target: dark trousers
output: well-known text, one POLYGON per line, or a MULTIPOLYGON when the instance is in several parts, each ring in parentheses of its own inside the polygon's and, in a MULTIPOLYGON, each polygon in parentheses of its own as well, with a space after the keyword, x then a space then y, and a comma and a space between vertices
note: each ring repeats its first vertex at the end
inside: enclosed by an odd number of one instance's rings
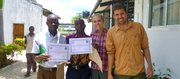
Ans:
POLYGON ((135 76, 131 76, 119 75, 114 75, 114 79, 146 79, 146 76, 144 71, 143 73, 141 73, 135 76))
POLYGON ((68 66, 67 72, 66 75, 66 79, 90 79, 91 71, 88 65, 88 64, 78 69, 73 68, 72 66, 68 66))
POLYGON ((45 69, 41 67, 39 67, 37 74, 37 79, 56 79, 56 69, 50 70, 47 69, 49 68, 45 69))
POLYGON ((26 54, 27 62, 27 74, 30 74, 31 73, 31 69, 34 71, 36 71, 37 67, 37 65, 34 59, 33 60, 33 55, 35 54, 26 54))
POLYGON ((91 79, 107 79, 107 71, 104 71, 102 72, 98 70, 91 69, 91 79))

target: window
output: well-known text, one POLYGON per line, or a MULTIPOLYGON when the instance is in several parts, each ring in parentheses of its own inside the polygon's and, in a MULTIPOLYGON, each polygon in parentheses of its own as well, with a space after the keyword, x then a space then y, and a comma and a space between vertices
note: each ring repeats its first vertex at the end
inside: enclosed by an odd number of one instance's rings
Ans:
POLYGON ((151 21, 150 26, 156 27, 154 26, 161 26, 172 25, 176 25, 180 24, 180 0, 150 0, 152 1, 151 4, 151 14, 150 23, 151 21))
POLYGON ((167 25, 171 25, 180 24, 180 0, 168 0, 167 9, 167 25))

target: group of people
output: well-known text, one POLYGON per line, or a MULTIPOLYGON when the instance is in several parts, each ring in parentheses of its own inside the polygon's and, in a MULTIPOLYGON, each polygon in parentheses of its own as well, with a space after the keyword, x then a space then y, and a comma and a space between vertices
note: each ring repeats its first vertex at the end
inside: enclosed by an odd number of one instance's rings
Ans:
MULTIPOLYGON (((83 20, 79 19, 75 20, 75 25, 76 33, 70 35, 66 37, 63 37, 57 30, 59 24, 57 15, 51 14, 47 17, 47 21, 46 23, 48 27, 48 31, 40 33, 35 36, 30 31, 29 35, 26 36, 26 38, 33 37, 34 37, 32 48, 31 54, 27 53, 27 60, 30 62, 27 62, 27 74, 24 76, 29 76, 31 67, 32 66, 28 63, 35 63, 33 62, 28 60, 35 59, 36 62, 44 61, 50 63, 48 64, 39 64, 39 68, 37 74, 37 79, 56 79, 56 70, 57 70, 56 66, 57 62, 49 61, 48 62, 49 55, 47 54, 39 54, 39 44, 42 44, 47 50, 47 45, 50 43, 64 44, 68 44, 69 43, 69 39, 74 38, 82 38, 91 37, 92 39, 92 46, 97 50, 102 61, 102 65, 103 71, 101 71, 99 67, 96 63, 92 61, 91 66, 90 68, 89 66, 89 62, 91 61, 88 57, 89 54, 79 54, 71 55, 69 62, 65 64, 69 67, 68 68, 66 74, 66 79, 144 79, 148 78, 149 79, 151 78, 153 74, 153 70, 151 60, 150 52, 148 44, 148 38, 146 33, 143 27, 140 23, 128 21, 126 8, 122 5, 118 4, 114 5, 112 10, 113 14, 113 17, 116 22, 114 26, 113 26, 109 30, 104 27, 104 18, 102 15, 98 14, 94 14, 92 18, 93 29, 95 27, 95 31, 89 36, 84 32, 84 30, 86 26, 83 20), (145 68, 144 64, 144 59, 146 59, 147 63, 147 71, 145 68)), ((36 69, 36 68, 35 64, 33 66, 33 70, 35 73, 36 69)))

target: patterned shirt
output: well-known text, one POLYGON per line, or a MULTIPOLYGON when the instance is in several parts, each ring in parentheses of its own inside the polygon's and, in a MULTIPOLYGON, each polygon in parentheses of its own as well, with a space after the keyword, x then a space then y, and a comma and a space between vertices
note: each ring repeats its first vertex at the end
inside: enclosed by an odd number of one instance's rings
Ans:
POLYGON ((145 72, 144 65, 144 57, 142 51, 144 49, 148 48, 148 40, 147 35, 143 27, 140 23, 134 22, 129 22, 127 28, 125 29, 120 27, 116 25, 114 26, 110 29, 109 30, 107 34, 106 43, 106 47, 108 55, 109 54, 114 54, 115 59, 114 57, 115 62, 114 63, 115 67, 114 74, 119 75, 125 75, 134 76, 140 73, 145 72))
MULTIPOLYGON (((105 46, 106 39, 107 29, 103 29, 103 31, 101 35, 100 34, 98 31, 94 31, 96 32, 92 33, 92 36, 91 34, 93 44, 95 44, 99 47, 97 48, 96 48, 99 54, 102 61, 103 67, 103 71, 107 71, 108 59, 108 58, 105 46)), ((91 65, 93 66, 91 68, 96 70, 100 70, 98 66, 98 65, 93 62, 92 63, 91 65)))
MULTIPOLYGON (((70 61, 72 66, 73 66, 80 65, 78 66, 84 65, 89 63, 89 59, 88 55, 90 54, 78 54, 74 55, 71 55, 70 61)), ((66 37, 66 43, 69 44, 69 39, 72 38, 82 38, 89 37, 89 36, 85 34, 81 37, 78 37, 77 34, 73 34, 66 37)))

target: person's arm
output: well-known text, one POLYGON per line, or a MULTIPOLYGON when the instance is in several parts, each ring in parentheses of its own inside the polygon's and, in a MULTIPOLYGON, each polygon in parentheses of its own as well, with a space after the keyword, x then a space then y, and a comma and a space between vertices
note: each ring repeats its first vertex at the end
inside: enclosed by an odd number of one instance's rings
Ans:
POLYGON ((108 79, 113 79, 113 77, 112 72, 113 74, 112 68, 114 65, 114 59, 115 55, 114 57, 115 50, 114 41, 111 39, 113 39, 112 36, 110 29, 107 33, 106 42, 106 48, 108 56, 108 79))
POLYGON ((108 79, 113 79, 112 73, 112 71, 113 73, 112 68, 114 64, 114 54, 108 54, 108 79))
POLYGON ((43 61, 47 61, 49 57, 46 53, 45 53, 41 55, 40 54, 40 48, 39 50, 40 46, 39 47, 40 43, 40 39, 42 39, 39 37, 43 35, 40 34, 38 34, 34 37, 32 49, 31 53, 35 54, 33 56, 33 57, 35 61, 39 63, 39 62, 43 60, 43 61))
POLYGON ((153 69, 152 65, 150 52, 149 48, 144 48, 146 49, 143 49, 145 59, 146 59, 148 67, 147 68, 147 78, 151 78, 153 75, 153 69))
POLYGON ((27 38, 28 37, 24 36, 25 40, 24 41, 24 46, 26 49, 27 43, 27 38))
POLYGON ((28 37, 24 36, 25 40, 24 43, 27 44, 27 38, 28 37))
POLYGON ((150 52, 149 47, 147 34, 146 34, 145 30, 141 24, 140 23, 141 29, 141 35, 142 33, 141 37, 142 35, 141 41, 142 39, 141 48, 143 50, 144 56, 147 62, 148 67, 147 68, 147 75, 146 75, 148 79, 152 77, 153 75, 153 69, 152 65, 150 52))

